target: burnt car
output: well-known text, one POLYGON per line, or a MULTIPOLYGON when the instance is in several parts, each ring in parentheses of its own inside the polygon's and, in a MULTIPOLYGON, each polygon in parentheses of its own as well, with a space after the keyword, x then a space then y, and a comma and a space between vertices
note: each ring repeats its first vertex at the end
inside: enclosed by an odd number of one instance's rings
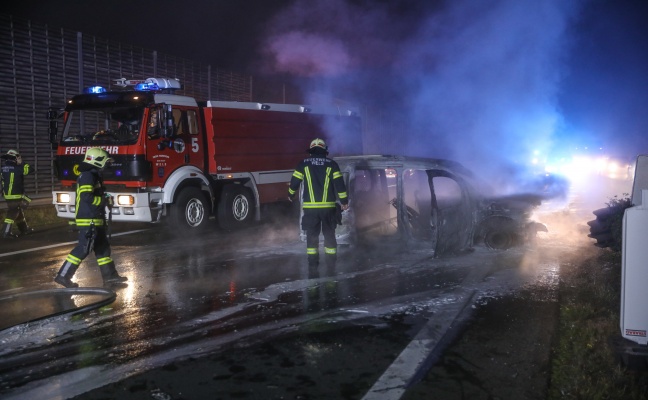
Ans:
POLYGON ((530 220, 532 211, 542 203, 541 195, 523 195, 503 197, 491 197, 487 188, 475 178, 472 172, 459 163, 449 160, 380 155, 353 156, 335 157, 345 178, 349 195, 349 209, 342 213, 342 224, 337 227, 336 234, 339 244, 356 244, 360 242, 390 239, 416 240, 429 242, 436 257, 455 254, 471 250, 475 244, 482 244, 494 249, 506 249, 521 244, 534 237, 539 230, 546 231, 546 226, 530 220))

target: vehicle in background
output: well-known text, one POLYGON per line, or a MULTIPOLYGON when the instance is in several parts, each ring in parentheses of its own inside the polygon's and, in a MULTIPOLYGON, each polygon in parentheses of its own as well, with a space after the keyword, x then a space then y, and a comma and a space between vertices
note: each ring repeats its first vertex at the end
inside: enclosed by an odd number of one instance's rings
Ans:
POLYGON ((128 222, 158 222, 167 217, 176 229, 196 230, 205 226, 210 217, 215 217, 222 228, 232 229, 261 218, 261 205, 287 200, 287 187, 295 165, 306 156, 306 149, 313 138, 320 137, 334 145, 338 154, 362 154, 362 144, 360 118, 355 110, 290 104, 214 101, 197 102, 194 98, 175 94, 181 87, 179 80, 163 78, 149 78, 145 80, 118 80, 115 86, 120 90, 107 91, 104 87, 92 87, 70 99, 63 110, 50 109, 48 114, 50 142, 56 151, 54 166, 61 186, 51 194, 58 216, 73 220, 75 213, 75 185, 79 167, 87 148, 100 147, 106 150, 115 161, 104 173, 104 183, 115 200, 111 215, 113 221, 128 222), (62 133, 58 130, 59 117, 63 117, 62 133))
POLYGON ((597 218, 586 223, 589 225, 589 232, 588 237, 596 240, 595 246, 603 248, 609 248, 616 252, 621 252, 623 244, 622 236, 623 232, 622 220, 627 209, 636 206, 642 205, 642 198, 643 190, 648 189, 648 155, 642 154, 637 156, 634 165, 630 166, 626 169, 631 172, 633 177, 633 181, 631 193, 624 193, 620 195, 616 195, 606 203, 607 207, 602 208, 592 211, 597 218))

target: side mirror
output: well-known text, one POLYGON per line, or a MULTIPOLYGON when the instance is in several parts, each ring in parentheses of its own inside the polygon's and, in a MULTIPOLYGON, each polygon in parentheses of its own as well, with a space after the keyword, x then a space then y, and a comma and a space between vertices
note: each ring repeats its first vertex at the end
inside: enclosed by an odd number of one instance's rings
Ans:
POLYGON ((59 115, 59 113, 56 109, 52 108, 50 108, 47 113, 47 119, 50 120, 54 120, 58 119, 59 115))
POLYGON ((51 150, 56 150, 58 146, 58 119, 60 115, 59 111, 53 108, 50 108, 47 113, 47 117, 49 121, 48 131, 49 139, 51 146, 51 150))
POLYGON ((168 138, 172 138, 174 135, 174 123, 172 105, 165 105, 163 111, 163 117, 165 122, 163 125, 163 137, 168 138))

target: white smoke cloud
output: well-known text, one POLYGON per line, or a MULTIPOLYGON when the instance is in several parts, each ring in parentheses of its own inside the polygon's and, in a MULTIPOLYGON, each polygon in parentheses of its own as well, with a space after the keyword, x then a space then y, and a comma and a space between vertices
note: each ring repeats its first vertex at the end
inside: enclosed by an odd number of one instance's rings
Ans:
MULTIPOLYGON (((504 158, 511 159, 551 144, 552 137, 562 119, 555 104, 563 69, 562 58, 565 47, 568 23, 575 9, 574 2, 552 1, 537 2, 510 0, 499 0, 486 2, 458 1, 450 2, 444 12, 433 16, 422 26, 416 41, 407 43, 402 54, 400 63, 411 73, 420 89, 412 97, 410 107, 414 130, 419 137, 434 136, 439 145, 461 159, 477 159, 481 161, 504 158), (477 146, 457 146, 457 141, 472 143, 477 146)), ((418 145, 408 147, 407 152, 416 151, 418 145)))
POLYGON ((332 98, 345 96, 368 105, 373 112, 367 117, 381 120, 369 134, 375 137, 365 145, 365 152, 449 158, 462 162, 470 168, 492 176, 501 176, 503 171, 512 171, 526 162, 534 150, 547 151, 564 123, 556 102, 564 72, 564 59, 570 43, 570 28, 582 5, 583 1, 543 0, 463 0, 424 2, 402 0, 396 2, 331 0, 312 2, 296 2, 272 21, 266 47, 275 70, 311 77, 307 90, 314 92, 330 92, 332 98))
POLYGON ((268 67, 276 72, 291 72, 303 76, 315 76, 317 71, 321 71, 321 78, 331 78, 360 73, 376 66, 386 66, 391 69, 396 48, 401 42, 403 32, 411 28, 407 21, 392 17, 389 5, 379 1, 353 2, 346 0, 328 0, 326 1, 296 1, 288 8, 273 18, 268 24, 268 32, 264 47, 270 61, 268 67))
POLYGON ((350 57, 343 42, 336 38, 317 35, 297 31, 293 31, 275 38, 269 45, 269 51, 275 56, 275 69, 300 76, 334 76, 345 72, 350 65, 350 57))

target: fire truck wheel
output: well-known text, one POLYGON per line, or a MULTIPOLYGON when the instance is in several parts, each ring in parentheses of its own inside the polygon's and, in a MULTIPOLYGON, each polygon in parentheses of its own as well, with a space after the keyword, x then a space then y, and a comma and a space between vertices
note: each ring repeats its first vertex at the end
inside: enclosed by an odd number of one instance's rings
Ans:
POLYGON ((178 196, 175 202, 175 206, 172 213, 174 225, 175 226, 187 229, 196 229, 206 226, 208 220, 207 213, 208 213, 207 202, 203 193, 200 189, 192 187, 184 189, 178 196))
POLYGON ((218 207, 218 221, 221 228, 229 230, 248 225, 251 221, 253 217, 254 201, 250 190, 240 185, 226 185, 223 189, 220 201, 218 207))

